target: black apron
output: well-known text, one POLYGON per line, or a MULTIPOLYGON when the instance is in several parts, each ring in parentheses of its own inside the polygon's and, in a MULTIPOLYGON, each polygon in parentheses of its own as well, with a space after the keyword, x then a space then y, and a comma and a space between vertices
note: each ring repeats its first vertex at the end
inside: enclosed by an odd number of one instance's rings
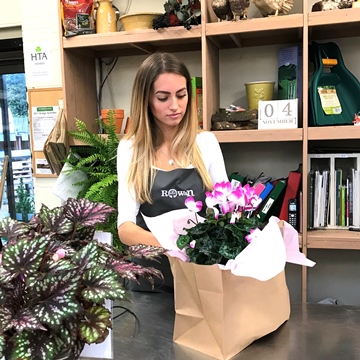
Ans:
MULTIPOLYGON (((193 196, 196 201, 202 201, 204 209, 198 214, 205 217, 205 194, 204 185, 202 180, 196 169, 186 169, 181 168, 168 171, 157 170, 157 171, 151 191, 152 204, 147 203, 141 204, 136 220, 136 224, 146 230, 148 230, 142 214, 148 217, 153 217, 158 216, 170 211, 186 208, 185 201, 189 196, 193 196)), ((148 281, 140 278, 140 284, 133 282, 129 283, 128 289, 135 291, 173 292, 173 278, 167 256, 162 255, 158 262, 145 259, 134 259, 135 262, 146 267, 153 267, 159 269, 164 276, 164 280, 155 278, 154 290, 148 281)))

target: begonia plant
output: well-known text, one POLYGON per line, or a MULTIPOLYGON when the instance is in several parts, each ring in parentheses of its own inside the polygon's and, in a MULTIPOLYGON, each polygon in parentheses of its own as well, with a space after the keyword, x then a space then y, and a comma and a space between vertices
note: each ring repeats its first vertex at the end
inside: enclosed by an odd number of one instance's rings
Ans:
MULTIPOLYGON (((221 182, 214 185, 212 192, 206 192, 206 197, 205 202, 207 207, 205 218, 195 216, 196 221, 189 220, 188 223, 193 226, 184 228, 184 234, 179 235, 177 242, 178 249, 185 249, 190 262, 207 265, 218 264, 226 264, 228 260, 233 259, 250 243, 252 238, 256 236, 256 232, 262 229, 264 225, 254 211, 260 203, 261 199, 249 184, 242 186, 240 183, 234 190, 230 182, 221 182)), ((190 211, 196 214, 202 210, 203 206, 202 201, 195 201, 193 195, 186 199, 185 204, 190 211)))
POLYGON ((116 210, 106 204, 93 202, 87 199, 70 199, 62 206, 51 209, 44 205, 28 224, 8 218, 0 221, 0 234, 3 244, 0 253, 0 358, 30 360, 78 359, 85 344, 100 343, 106 339, 112 326, 110 311, 104 305, 106 299, 114 300, 125 299, 127 294, 122 285, 123 279, 137 281, 141 276, 153 283, 155 276, 162 278, 162 274, 154 268, 146 268, 131 261, 133 257, 153 259, 165 252, 162 248, 140 245, 129 247, 126 253, 121 253, 113 246, 98 241, 94 236, 96 225, 105 221, 116 210))

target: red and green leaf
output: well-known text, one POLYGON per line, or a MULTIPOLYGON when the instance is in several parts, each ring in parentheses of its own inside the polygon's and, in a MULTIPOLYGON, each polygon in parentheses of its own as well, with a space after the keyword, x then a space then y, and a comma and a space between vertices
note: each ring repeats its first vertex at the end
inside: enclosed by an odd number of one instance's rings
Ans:
POLYGON ((23 235, 27 234, 30 230, 32 228, 31 225, 14 220, 9 217, 7 217, 0 221, 0 237, 5 238, 6 238, 7 242, 7 244, 12 244, 16 242, 18 238, 19 238, 23 235))
POLYGON ((82 292, 83 297, 87 300, 98 304, 102 303, 105 299, 109 299, 114 300, 124 298, 125 292, 121 284, 117 281, 117 277, 116 273, 111 270, 105 269, 99 267, 95 267, 87 271, 84 275, 83 279, 85 288, 82 292))
POLYGON ((167 250, 161 247, 142 245, 144 244, 137 244, 139 245, 130 246, 128 249, 128 254, 133 257, 140 258, 144 258, 152 260, 156 260, 161 255, 165 253, 166 251, 167 250))
POLYGON ((61 207, 57 207, 53 209, 49 209, 46 205, 42 204, 39 215, 41 220, 44 227, 43 231, 58 234, 67 234, 72 232, 74 228, 74 224, 71 220, 67 219, 64 213, 64 209, 61 207))
POLYGON ((12 314, 11 310, 7 307, 3 306, 0 306, 0 320, 1 328, 2 332, 4 332, 11 328, 12 314))
POLYGON ((82 270, 93 268, 97 264, 98 260, 98 249, 96 241, 92 241, 76 253, 74 254, 72 258, 72 262, 75 264, 82 270))
POLYGON ((83 226, 94 226, 100 223, 105 222, 108 216, 117 210, 105 204, 93 202, 85 198, 77 200, 72 198, 69 198, 64 206, 66 217, 76 224, 83 226))
POLYGON ((47 240, 43 237, 37 238, 30 242, 26 240, 20 240, 16 243, 12 245, 5 247, 3 251, 2 262, 3 267, 8 272, 13 275, 18 275, 29 276, 37 272, 41 262, 47 245, 47 240))
POLYGON ((49 274, 41 281, 35 284, 32 294, 34 306, 34 314, 50 327, 58 327, 64 319, 70 316, 74 316, 81 312, 82 309, 75 296, 79 286, 80 278, 76 268, 61 275, 55 275, 49 274))
POLYGON ((20 334, 17 334, 14 339, 15 343, 12 355, 12 359, 18 359, 27 360, 38 359, 47 360, 54 359, 58 351, 56 342, 53 337, 48 336, 47 332, 37 331, 25 331, 20 334))
POLYGON ((2 358, 4 354, 5 348, 5 339, 4 335, 0 334, 0 358, 2 358))
POLYGON ((112 327, 111 319, 111 315, 110 311, 103 306, 99 305, 98 306, 94 306, 89 309, 86 314, 87 321, 81 323, 80 328, 80 333, 84 341, 89 344, 94 343, 100 343, 104 341, 108 335, 108 328, 112 327))
POLYGON ((46 332, 46 329, 41 323, 37 317, 28 309, 22 309, 14 315, 11 322, 11 327, 15 328, 19 333, 25 330, 31 331, 36 330, 45 330, 46 332))

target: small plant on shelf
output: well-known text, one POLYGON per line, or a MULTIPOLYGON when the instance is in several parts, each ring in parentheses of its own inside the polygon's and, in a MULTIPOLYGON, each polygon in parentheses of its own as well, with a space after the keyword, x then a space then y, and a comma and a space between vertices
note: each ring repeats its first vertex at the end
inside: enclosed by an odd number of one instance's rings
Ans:
POLYGON ((190 30, 192 25, 199 25, 201 22, 201 5, 200 0, 167 0, 164 5, 165 13, 161 15, 153 20, 153 29, 157 30, 157 29, 166 27, 183 25, 186 29, 190 30))
POLYGON ((16 193, 15 208, 16 214, 20 214, 19 215, 24 222, 25 222, 29 221, 28 216, 34 214, 35 211, 33 195, 30 192, 26 187, 23 181, 23 179, 21 176, 20 181, 20 182, 17 188, 16 189, 16 193))

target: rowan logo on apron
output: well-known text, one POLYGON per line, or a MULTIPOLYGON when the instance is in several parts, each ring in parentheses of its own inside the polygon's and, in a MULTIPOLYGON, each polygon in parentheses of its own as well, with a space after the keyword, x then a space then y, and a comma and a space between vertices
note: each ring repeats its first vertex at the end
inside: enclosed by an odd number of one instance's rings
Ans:
POLYGON ((168 190, 161 190, 161 197, 164 197, 175 198, 179 196, 183 197, 185 196, 186 198, 190 196, 194 196, 194 191, 192 190, 178 191, 174 189, 170 189, 168 190))

